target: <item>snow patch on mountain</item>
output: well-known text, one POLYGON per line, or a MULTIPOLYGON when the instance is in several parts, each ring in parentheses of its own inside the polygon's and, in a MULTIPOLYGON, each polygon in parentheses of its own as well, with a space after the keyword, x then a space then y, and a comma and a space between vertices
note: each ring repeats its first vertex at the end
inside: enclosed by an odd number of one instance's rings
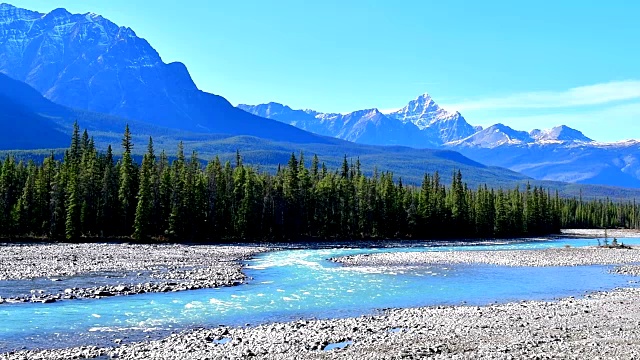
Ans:
POLYGON ((503 124, 495 124, 485 129, 481 130, 466 138, 459 140, 447 143, 448 146, 473 146, 489 148, 507 145, 524 144, 533 142, 533 138, 527 132, 514 130, 514 129, 503 124))
POLYGON ((587 137, 581 132, 577 130, 571 128, 565 125, 561 125, 550 129, 542 130, 535 129, 530 132, 531 137, 537 140, 542 141, 546 140, 567 141, 578 141, 589 142, 594 141, 587 137))
POLYGON ((519 131, 503 124, 495 124, 468 137, 457 141, 448 142, 445 146, 453 146, 492 148, 508 145, 561 145, 565 146, 582 145, 586 143, 593 143, 593 140, 587 137, 581 132, 564 125, 553 127, 555 128, 541 130, 536 128, 528 133, 524 131, 519 131))

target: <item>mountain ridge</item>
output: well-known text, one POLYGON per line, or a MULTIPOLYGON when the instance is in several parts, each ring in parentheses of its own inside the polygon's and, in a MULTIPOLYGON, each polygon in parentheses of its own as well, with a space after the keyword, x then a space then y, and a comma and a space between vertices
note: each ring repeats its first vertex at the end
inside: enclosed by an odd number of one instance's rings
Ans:
MULTIPOLYGON (((486 128, 471 126, 459 112, 449 112, 439 106, 428 94, 424 93, 411 101, 401 109, 384 114, 388 119, 396 121, 395 126, 399 123, 413 125, 419 129, 404 139, 395 138, 392 142, 387 138, 378 138, 377 142, 384 145, 394 145, 398 144, 420 148, 432 147, 455 150, 476 161, 493 166, 505 167, 540 180, 565 181, 588 184, 640 187, 640 141, 625 141, 613 143, 598 142, 586 136, 580 131, 561 124, 550 129, 525 131, 517 130, 503 124, 495 124, 486 128)), ((264 117, 270 117, 299 127, 297 116, 303 113, 306 117, 305 126, 310 131, 314 131, 314 119, 328 117, 322 113, 314 110, 294 110, 285 105, 272 103, 271 107, 278 106, 291 110, 286 116, 278 116, 258 111, 260 106, 239 105, 240 108, 264 117)), ((342 134, 325 130, 323 134, 338 137, 342 134)), ((368 140, 365 136, 349 140, 364 143, 368 140)), ((389 134, 382 129, 377 129, 378 133, 389 134)))
MULTIPOLYGON (((357 110, 347 113, 325 113, 311 109, 294 109, 287 105, 275 102, 255 105, 239 104, 237 108, 261 117, 277 120, 283 122, 325 135, 342 138, 345 131, 339 132, 333 132, 328 128, 320 128, 318 125, 326 121, 333 122, 345 119, 362 118, 366 114, 374 112, 391 120, 395 120, 411 127, 415 126, 423 134, 416 136, 424 143, 418 143, 415 147, 422 148, 432 146, 478 145, 495 146, 502 143, 489 143, 477 144, 464 141, 483 132, 498 130, 502 132, 519 133, 518 139, 523 143, 532 143, 550 141, 575 141, 590 142, 594 141, 578 130, 562 125, 543 130, 535 129, 529 132, 517 130, 503 124, 495 124, 487 128, 480 126, 472 126, 458 111, 450 112, 439 106, 427 93, 423 93, 399 110, 388 112, 382 112, 377 108, 357 110)), ((382 139, 380 145, 394 145, 397 143, 382 139)), ((358 138, 346 140, 365 143, 358 138)), ((413 146, 406 143, 402 145, 413 146)))
POLYGON ((95 14, 72 14, 64 9, 57 9, 45 14, 18 8, 4 3, 0 9, 0 72, 30 85, 50 100, 67 107, 152 123, 158 126, 193 132, 243 134, 278 140, 287 140, 303 142, 326 142, 330 140, 275 121, 262 119, 237 109, 223 97, 198 90, 185 65, 179 62, 165 64, 158 53, 145 39, 138 37, 131 28, 119 26, 107 19, 95 14))

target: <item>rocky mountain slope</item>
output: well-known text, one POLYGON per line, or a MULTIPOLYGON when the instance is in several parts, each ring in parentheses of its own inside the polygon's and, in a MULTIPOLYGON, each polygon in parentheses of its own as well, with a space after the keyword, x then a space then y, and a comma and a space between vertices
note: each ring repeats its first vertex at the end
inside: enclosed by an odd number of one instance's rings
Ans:
POLYGON ((34 107, 50 108, 55 106, 41 97, 39 93, 26 85, 0 74, 0 150, 55 148, 65 146, 69 143, 69 138, 55 121, 34 111, 34 107))
POLYGON ((45 14, 22 9, 6 4, 0 4, 0 72, 31 85, 51 101, 68 107, 113 115, 134 120, 140 120, 168 128, 200 132, 251 135, 276 140, 284 140, 304 142, 326 142, 323 138, 281 123, 262 119, 235 108, 225 98, 198 90, 185 66, 181 63, 165 64, 159 55, 146 40, 138 37, 132 29, 120 26, 96 14, 72 14, 63 9, 57 9, 45 14))

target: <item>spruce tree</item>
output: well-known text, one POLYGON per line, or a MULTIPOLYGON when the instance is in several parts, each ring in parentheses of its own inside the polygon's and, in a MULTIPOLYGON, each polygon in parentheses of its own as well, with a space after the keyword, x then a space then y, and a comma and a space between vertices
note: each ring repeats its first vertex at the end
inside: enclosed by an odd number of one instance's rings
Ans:
POLYGON ((78 181, 78 171, 77 166, 73 165, 69 168, 69 175, 66 192, 65 213, 65 238, 68 240, 76 240, 80 237, 81 231, 81 216, 80 191, 78 181))
POLYGON ((119 179, 118 198, 120 205, 120 216, 122 220, 120 234, 125 235, 130 234, 131 228, 135 214, 135 184, 137 180, 135 177, 135 169, 131 154, 133 145, 128 124, 126 126, 122 141, 123 154, 120 162, 119 173, 119 179))
POLYGON ((148 153, 144 155, 140 175, 140 184, 138 193, 134 224, 134 229, 133 238, 139 241, 147 240, 150 236, 152 231, 151 223, 152 209, 153 204, 152 199, 151 184, 152 170, 153 172, 152 154, 148 153))

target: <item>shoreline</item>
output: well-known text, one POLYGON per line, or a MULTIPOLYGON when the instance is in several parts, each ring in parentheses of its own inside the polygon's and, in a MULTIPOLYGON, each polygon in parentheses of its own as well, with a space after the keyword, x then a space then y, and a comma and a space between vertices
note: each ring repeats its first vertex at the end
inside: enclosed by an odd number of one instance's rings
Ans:
MULTIPOLYGON (((533 241, 542 241, 565 237, 597 238, 604 234, 602 229, 570 229, 554 235, 526 238, 495 239, 369 240, 341 241, 327 241, 225 244, 184 244, 170 243, 154 244, 132 243, 118 239, 114 242, 92 242, 76 243, 44 242, 40 239, 19 243, 0 243, 0 280, 41 280, 39 285, 12 296, 0 293, 0 305, 7 303, 35 302, 48 303, 64 300, 130 295, 152 292, 181 291, 239 285, 246 281, 241 262, 259 253, 288 249, 317 249, 343 247, 388 248, 423 246, 475 245, 493 243, 533 241), (75 277, 93 277, 94 281, 77 286, 71 285, 61 288, 69 277, 74 284, 75 277), (98 280, 100 272, 115 272, 98 280), (41 285, 46 278, 55 283, 41 285), (49 292, 48 288, 58 288, 49 292), (123 276, 128 279, 118 279, 123 276)), ((616 272, 636 275, 640 274, 640 267, 620 260, 614 264, 627 265, 616 268, 616 272)), ((640 236, 640 230, 608 230, 608 236, 622 238, 640 236)))
POLYGON ((367 268, 397 268, 434 265, 479 264, 513 267, 560 267, 598 265, 613 265, 618 266, 615 272, 620 273, 636 271, 640 265, 640 248, 634 247, 627 249, 585 247, 583 248, 556 248, 529 250, 460 251, 404 253, 394 252, 371 254, 360 254, 334 258, 329 259, 346 267, 367 268))
MULTIPOLYGON (((605 229, 563 229, 558 236, 562 237, 595 238, 604 238, 605 233, 605 229)), ((614 238, 619 238, 640 237, 640 229, 606 229, 607 236, 610 240, 614 238)))
POLYGON ((310 359, 398 358, 417 359, 428 357, 465 359, 482 358, 512 359, 519 358, 637 358, 640 354, 640 315, 635 310, 640 303, 640 289, 626 288, 603 292, 594 292, 579 298, 570 297, 552 301, 525 301, 479 306, 458 305, 384 310, 379 314, 340 319, 278 322, 246 327, 225 327, 189 330, 158 340, 146 341, 101 348, 88 346, 62 349, 23 351, 0 354, 0 359, 112 358, 127 359, 184 359, 205 358, 226 359, 251 357, 269 359, 305 358, 310 359), (344 349, 324 350, 328 345, 344 342, 351 342, 344 349))
POLYGON ((37 287, 27 292, 4 298, 0 296, 0 304, 7 303, 35 302, 48 303, 64 300, 130 295, 154 292, 182 291, 238 285, 245 282, 247 278, 242 271, 242 261, 272 249, 265 247, 250 246, 186 245, 163 244, 159 245, 139 244, 86 243, 78 244, 54 243, 52 244, 11 244, 0 246, 0 280, 10 280, 37 287), (113 275, 99 276, 105 273, 113 273, 113 275), (38 280, 37 285, 28 282, 38 280))

